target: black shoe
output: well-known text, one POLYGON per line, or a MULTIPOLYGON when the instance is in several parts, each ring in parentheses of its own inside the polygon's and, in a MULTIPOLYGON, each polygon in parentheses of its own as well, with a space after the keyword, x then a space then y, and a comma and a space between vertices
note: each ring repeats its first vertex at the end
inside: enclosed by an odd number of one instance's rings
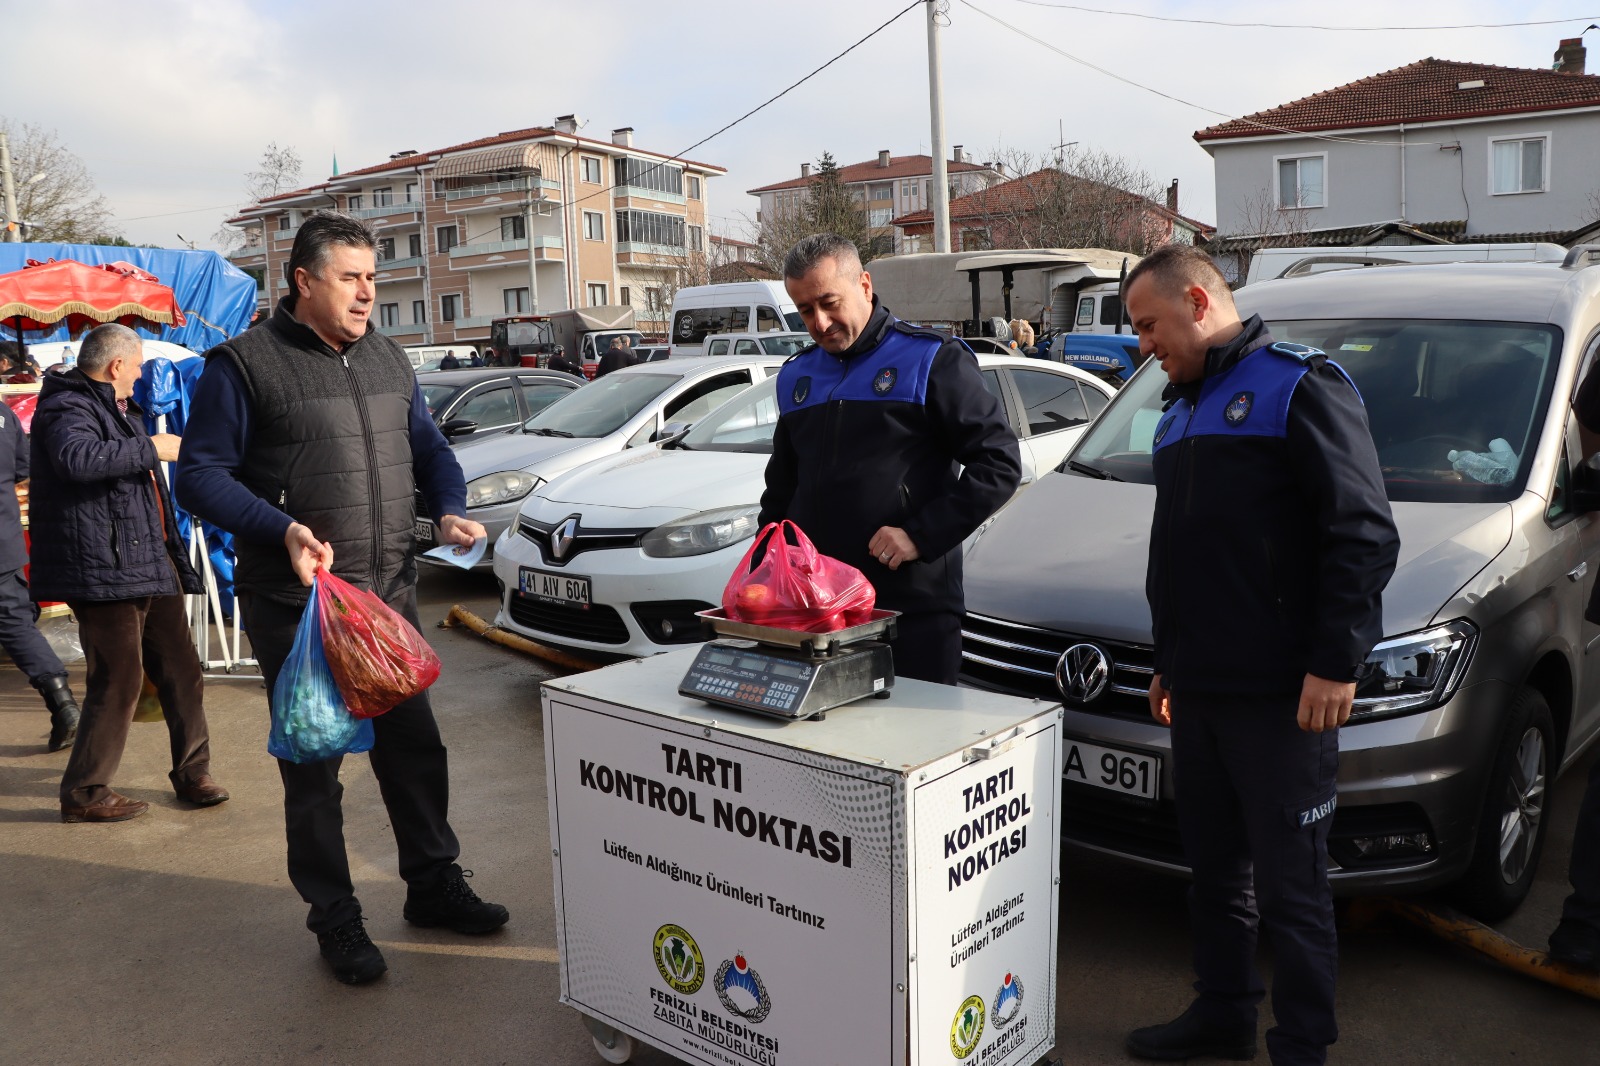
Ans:
POLYGON ((329 964, 337 980, 350 985, 356 985, 372 982, 388 969, 381 953, 364 931, 364 917, 357 916, 330 931, 317 934, 321 955, 329 964))
POLYGON ((452 863, 428 886, 409 885, 402 916, 411 924, 426 927, 444 926, 462 934, 484 934, 500 928, 509 920, 509 912, 505 907, 482 901, 465 882, 473 874, 452 863))
POLYGON ((48 750, 53 753, 70 746, 74 741, 79 721, 80 709, 72 694, 66 677, 59 676, 46 679, 37 686, 50 712, 51 726, 48 743, 48 750))
POLYGON ((1126 1042, 1127 1050, 1136 1057, 1155 1060, 1174 1061, 1206 1056, 1232 1060, 1253 1060, 1257 1053, 1255 1027, 1222 1029, 1206 1023, 1197 1016, 1196 1007, 1192 1005, 1180 1017, 1169 1023, 1137 1029, 1130 1033, 1126 1042))
POLYGON ((1600 931, 1591 926, 1563 919, 1549 937, 1548 958, 1572 968, 1592 972, 1600 972, 1600 931))

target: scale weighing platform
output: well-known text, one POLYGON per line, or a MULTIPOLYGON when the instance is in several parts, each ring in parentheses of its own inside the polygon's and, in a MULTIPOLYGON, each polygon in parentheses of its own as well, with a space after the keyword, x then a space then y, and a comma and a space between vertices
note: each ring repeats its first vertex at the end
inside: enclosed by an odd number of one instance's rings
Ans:
POLYGON ((894 638, 898 611, 874 610, 867 622, 827 633, 811 633, 729 620, 721 609, 698 612, 720 637, 702 646, 680 684, 678 693, 714 704, 790 720, 822 718, 829 709, 869 697, 888 698, 894 683, 893 658, 886 641, 894 638))

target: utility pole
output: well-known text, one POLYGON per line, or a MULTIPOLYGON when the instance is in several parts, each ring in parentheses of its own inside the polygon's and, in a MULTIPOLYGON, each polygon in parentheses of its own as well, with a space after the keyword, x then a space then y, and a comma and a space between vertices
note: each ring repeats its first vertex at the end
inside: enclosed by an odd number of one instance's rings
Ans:
POLYGON ((946 156, 942 90, 942 77, 939 35, 939 21, 945 9, 945 0, 927 0, 928 56, 929 65, 932 175, 932 201, 934 224, 934 251, 944 253, 951 251, 949 182, 946 156))
POLYGON ((15 187, 7 135, 0 131, 0 193, 3 193, 3 205, 6 222, 3 239, 7 243, 20 243, 22 239, 21 226, 16 203, 15 187))

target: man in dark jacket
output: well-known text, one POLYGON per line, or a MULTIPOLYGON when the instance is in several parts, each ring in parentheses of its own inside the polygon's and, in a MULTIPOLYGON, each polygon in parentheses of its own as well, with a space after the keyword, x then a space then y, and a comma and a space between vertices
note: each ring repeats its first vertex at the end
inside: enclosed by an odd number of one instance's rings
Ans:
MULTIPOLYGON (((378 595, 417 627, 414 490, 420 488, 444 544, 472 544, 486 534, 481 524, 465 519, 465 485, 460 465, 429 415, 405 352, 372 326, 376 237, 367 223, 326 213, 302 224, 285 270, 291 289, 268 321, 209 351, 193 405, 210 417, 190 422, 177 479, 179 497, 192 512, 235 535, 238 560, 235 576, 246 630, 271 692, 287 658, 317 569, 325 569, 378 595)), ((375 740, 369 759, 390 819, 401 873, 408 886, 403 915, 412 924, 488 933, 508 921, 506 908, 479 900, 456 863, 460 846, 447 818, 449 786, 447 756, 426 692, 374 718, 375 740)), ((281 760, 290 879, 310 907, 307 923, 338 980, 354 985, 383 974, 386 963, 363 929, 342 834, 340 758, 301 764, 281 760)))
POLYGON ((563 346, 557 345, 551 354, 547 365, 548 369, 564 372, 580 378, 585 378, 582 366, 568 359, 563 346))
POLYGON ((1211 1055, 1242 1060, 1256 1053, 1256 1007, 1265 992, 1254 962, 1258 924, 1266 922, 1274 944, 1273 1027, 1265 1037, 1273 1064, 1323 1063, 1337 1035, 1334 1002, 1337 944, 1327 872, 1327 838, 1336 802, 1339 727, 1347 720, 1366 658, 1382 635, 1381 594, 1395 566, 1399 542, 1361 400, 1348 376, 1316 349, 1274 341, 1258 317, 1241 323, 1226 282, 1207 255, 1191 247, 1168 246, 1143 259, 1125 279, 1124 298, 1143 353, 1157 357, 1168 377, 1167 407, 1152 437, 1156 493, 1147 581, 1155 644, 1150 706, 1156 721, 1170 726, 1179 831, 1193 875, 1190 903, 1198 997, 1177 1020, 1130 1033, 1128 1049, 1139 1057, 1170 1060, 1211 1055))
POLYGON ((77 619, 88 665, 88 679, 76 741, 59 789, 63 822, 117 822, 145 813, 149 803, 124 797, 109 787, 121 758, 146 673, 157 688, 170 737, 173 767, 170 777, 179 798, 201 807, 226 801, 229 795, 211 778, 201 667, 185 619, 183 595, 203 589, 187 558, 159 463, 176 460, 180 439, 170 434, 147 435, 130 398, 141 371, 142 341, 131 329, 110 323, 92 330, 81 345, 76 369, 45 379, 32 425, 30 515, 33 538, 31 592, 35 600, 65 600, 77 619))
POLYGON ((953 685, 960 668, 960 624, 964 609, 961 542, 1011 497, 1021 481, 1019 446, 996 398, 985 388, 974 353, 957 339, 896 320, 876 298, 853 243, 837 235, 820 234, 801 240, 785 259, 785 285, 816 344, 792 357, 780 370, 777 387, 780 414, 761 504, 760 523, 792 519, 823 553, 859 567, 875 587, 878 607, 903 612, 893 650, 896 675, 953 685))
POLYGON ((0 404, 0 645, 43 697, 50 714, 51 726, 46 747, 53 753, 73 743, 79 719, 79 709, 68 683, 66 668, 36 627, 40 607, 32 602, 22 568, 28 562, 16 489, 30 478, 30 449, 19 419, 9 408, 0 404))
POLYGON ((596 380, 618 369, 635 365, 637 360, 622 336, 612 337, 608 351, 599 359, 595 375, 596 380))

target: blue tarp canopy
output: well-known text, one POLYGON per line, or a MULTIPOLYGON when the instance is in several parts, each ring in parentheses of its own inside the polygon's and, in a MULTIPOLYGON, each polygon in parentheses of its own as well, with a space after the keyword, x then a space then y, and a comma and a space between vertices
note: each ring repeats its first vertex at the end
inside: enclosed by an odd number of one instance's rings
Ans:
MULTIPOLYGON (((164 327, 157 331, 139 329, 140 335, 178 344, 200 353, 247 329, 256 309, 258 288, 255 280, 215 252, 94 245, 39 243, 0 243, 0 274, 23 269, 28 261, 69 260, 95 265, 123 260, 156 276, 162 284, 172 288, 187 321, 184 327, 164 327)), ((26 333, 28 343, 70 339, 64 325, 50 332, 26 333)), ((15 339, 10 323, 0 322, 0 337, 15 339)))

